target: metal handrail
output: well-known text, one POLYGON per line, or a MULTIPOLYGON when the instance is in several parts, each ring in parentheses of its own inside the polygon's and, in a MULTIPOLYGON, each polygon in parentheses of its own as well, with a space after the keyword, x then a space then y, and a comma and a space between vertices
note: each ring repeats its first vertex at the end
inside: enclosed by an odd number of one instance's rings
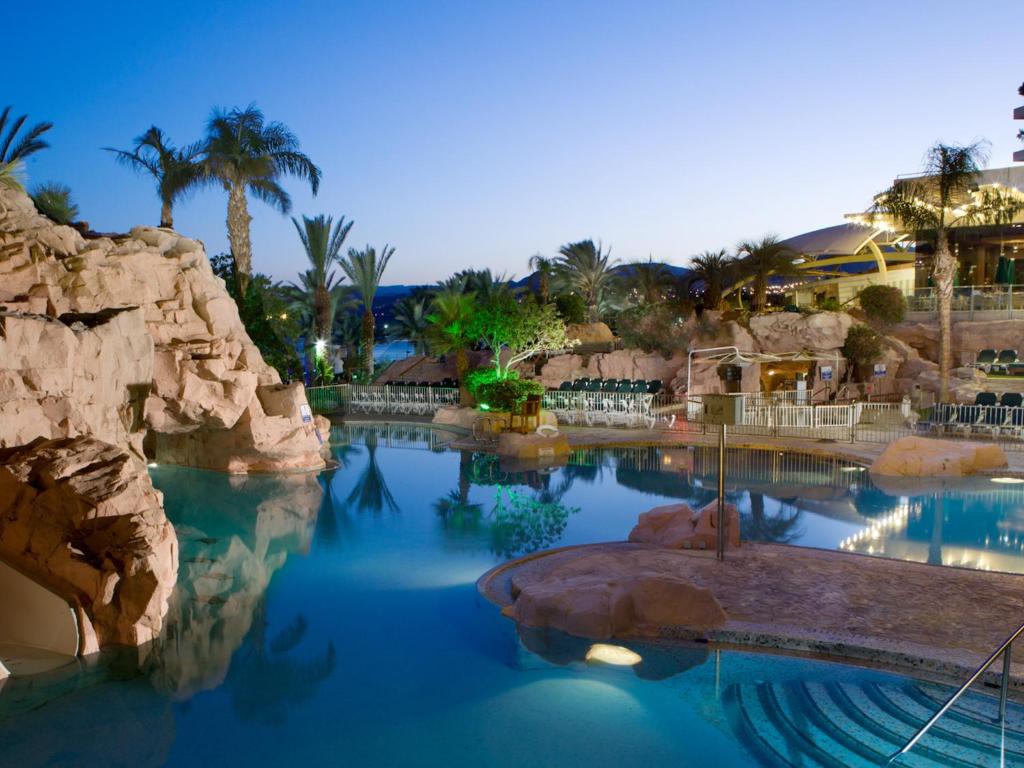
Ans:
POLYGON ((928 731, 970 688, 989 668, 1003 654, 1003 669, 1001 679, 999 706, 999 714, 1000 722, 1004 722, 1010 673, 1010 666, 1013 642, 1024 633, 1024 624, 1021 624, 975 671, 962 685, 942 706, 906 743, 903 747, 889 758, 886 764, 891 764, 900 757, 910 751, 928 731))

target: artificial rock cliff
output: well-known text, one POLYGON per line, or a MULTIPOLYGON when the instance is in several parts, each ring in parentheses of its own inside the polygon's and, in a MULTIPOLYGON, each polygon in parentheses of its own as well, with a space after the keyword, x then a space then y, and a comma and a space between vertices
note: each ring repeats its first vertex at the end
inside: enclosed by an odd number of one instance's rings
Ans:
POLYGON ((166 229, 138 227, 125 236, 87 238, 38 214, 27 195, 0 187, 0 556, 47 584, 77 607, 83 653, 108 643, 139 644, 158 635, 177 573, 177 542, 144 466, 148 460, 236 472, 322 469, 327 423, 303 415, 306 400, 302 385, 283 385, 249 338, 223 282, 212 271, 201 243, 166 229))

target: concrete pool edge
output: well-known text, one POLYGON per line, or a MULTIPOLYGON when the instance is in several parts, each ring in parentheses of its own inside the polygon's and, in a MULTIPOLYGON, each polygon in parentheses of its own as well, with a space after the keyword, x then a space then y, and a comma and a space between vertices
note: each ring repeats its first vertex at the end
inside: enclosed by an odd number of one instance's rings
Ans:
MULTIPOLYGON (((848 631, 834 626, 825 630, 809 621, 803 624, 773 621, 771 616, 734 618, 730 615, 724 626, 702 631, 680 626, 660 626, 655 636, 622 636, 623 641, 690 644, 697 641, 721 648, 780 653, 862 666, 945 682, 961 682, 1008 633, 1002 623, 971 635, 972 645, 959 636, 954 642, 921 642, 921 638, 895 637, 883 632, 848 631)), ((783 557, 793 570, 812 561, 831 564, 840 563, 877 574, 881 579, 901 570, 908 577, 897 584, 944 571, 938 591, 961 578, 969 586, 987 582, 1013 594, 1024 593, 1024 576, 963 570, 895 560, 885 560, 865 555, 774 544, 745 544, 738 552, 770 553, 783 557)), ((498 565, 482 575, 477 582, 478 592, 501 609, 512 605, 511 576, 529 566, 543 570, 544 561, 553 558, 566 561, 592 553, 630 550, 634 552, 663 553, 715 562, 711 553, 677 550, 661 550, 622 542, 564 547, 535 553, 498 565)), ((898 616, 907 596, 896 593, 889 603, 881 590, 875 605, 898 616)), ((1013 663, 1011 684, 1017 693, 1024 692, 1024 662, 1013 663)), ((913 591, 918 605, 931 604, 942 597, 913 591)), ((998 671, 990 673, 983 682, 998 682, 998 671)), ((782 591, 792 596, 792 584, 785 584, 782 591)), ((807 594, 804 599, 812 606, 816 594, 807 594)), ((715 584, 702 584, 717 594, 715 584)), ((736 559, 736 552, 730 552, 726 559, 736 559)), ((769 591, 777 585, 767 584, 769 591)))

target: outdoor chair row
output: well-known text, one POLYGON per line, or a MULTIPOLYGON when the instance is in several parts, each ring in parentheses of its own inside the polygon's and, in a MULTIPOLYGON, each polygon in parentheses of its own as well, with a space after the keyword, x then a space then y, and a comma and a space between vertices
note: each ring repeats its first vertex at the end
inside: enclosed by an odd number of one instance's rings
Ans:
POLYGON ((349 407, 352 412, 426 415, 435 412, 439 407, 458 404, 458 392, 449 388, 431 387, 412 388, 376 388, 357 389, 353 392, 349 407))
POLYGON ((974 366, 986 372, 997 373, 1007 373, 1015 375, 1024 375, 1024 362, 1019 362, 1017 350, 1009 349, 1004 349, 997 352, 995 349, 983 349, 978 352, 974 366))
POLYGON ((974 404, 936 404, 932 425, 938 433, 977 434, 992 436, 1006 435, 1020 438, 1024 436, 1024 394, 1016 392, 1006 392, 1000 397, 993 393, 977 393, 974 404))
POLYGON ((543 401, 543 407, 554 414, 560 423, 593 426, 600 425, 636 428, 643 427, 652 429, 658 418, 652 411, 654 395, 646 393, 590 392, 578 392, 562 390, 548 390, 543 401))
POLYGON ((607 379, 583 377, 570 381, 565 381, 559 386, 558 391, 586 392, 627 393, 644 393, 654 395, 661 391, 663 385, 661 380, 627 379, 607 379))
POLYGON ((429 387, 436 388, 440 387, 449 388, 454 388, 459 386, 457 380, 450 378, 446 378, 438 382, 419 381, 421 382, 403 380, 388 382, 389 386, 410 387, 429 387))

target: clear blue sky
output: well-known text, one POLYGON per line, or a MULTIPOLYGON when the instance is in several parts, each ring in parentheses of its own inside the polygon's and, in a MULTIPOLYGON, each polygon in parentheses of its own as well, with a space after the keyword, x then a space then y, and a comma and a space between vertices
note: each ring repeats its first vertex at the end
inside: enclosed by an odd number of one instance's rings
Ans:
MULTIPOLYGON (((148 182, 117 166, 99 146, 124 146, 153 123, 179 143, 199 139, 212 106, 259 105, 268 117, 287 123, 325 175, 316 199, 298 181, 287 181, 296 213, 344 215, 356 221, 349 244, 391 244, 398 248, 385 282, 432 282, 462 267, 488 267, 522 276, 531 253, 553 254, 561 243, 587 237, 604 240, 622 260, 648 257, 684 265, 692 254, 772 232, 787 236, 840 222, 842 213, 862 209, 895 174, 915 171, 931 142, 992 141, 992 166, 1009 165, 1017 128, 1010 116, 1023 75, 1019 2, 622 2, 216 2, 181 0, 171 3, 18 3, 5 10, 5 74, 0 103, 57 124, 48 136, 53 148, 29 162, 30 181, 59 180, 72 186, 84 217, 97 229, 118 230, 158 220, 159 206, 148 182)), ((289 218, 253 202, 254 266, 279 279, 293 279, 305 260, 289 218)), ((176 210, 176 228, 205 242, 211 254, 226 249, 224 193, 210 189, 176 210)))

